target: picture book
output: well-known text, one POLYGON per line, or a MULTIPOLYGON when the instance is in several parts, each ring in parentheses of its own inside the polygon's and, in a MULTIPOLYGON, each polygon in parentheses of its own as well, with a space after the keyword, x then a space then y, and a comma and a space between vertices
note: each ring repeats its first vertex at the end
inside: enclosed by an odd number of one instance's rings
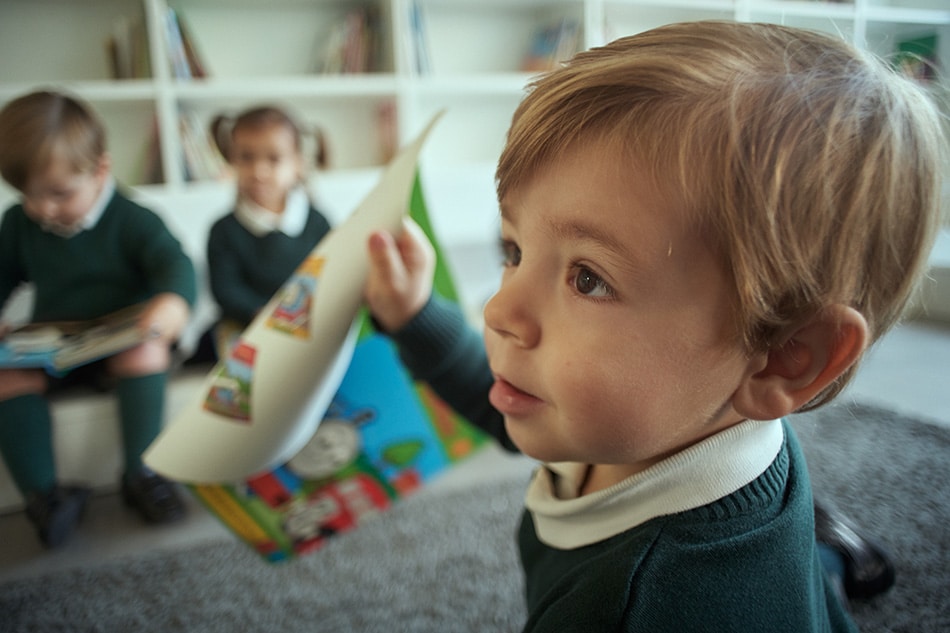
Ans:
POLYGON ((294 457, 273 469, 232 484, 194 484, 187 487, 198 500, 228 528, 269 562, 285 561, 319 549, 333 536, 350 530, 388 510, 397 500, 418 490, 426 481, 479 448, 486 440, 484 435, 459 417, 425 385, 414 382, 402 366, 392 342, 365 324, 342 382, 314 435, 294 457))
POLYGON ((138 345, 154 335, 139 328, 138 321, 144 305, 139 304, 95 319, 80 321, 35 322, 18 327, 7 333, 0 341, 0 368, 42 368, 52 375, 62 374, 75 367, 101 359, 138 345))
MULTIPOLYGON (((358 318, 360 332, 345 374, 315 433, 297 454, 275 468, 234 483, 188 485, 193 495, 230 530, 269 562, 286 561, 321 548, 332 536, 349 531, 388 510, 401 498, 413 493, 444 470, 467 457, 487 442, 487 437, 457 414, 423 383, 414 381, 400 362, 396 348, 388 338, 376 331, 363 311, 358 318)), ((433 290, 446 299, 458 302, 458 295, 427 214, 421 184, 417 174, 410 199, 410 215, 429 237, 438 255, 433 290)))
POLYGON ((411 379, 390 339, 376 332, 362 304, 362 290, 368 271, 367 239, 376 226, 398 232, 406 215, 412 216, 434 244, 437 256, 433 290, 449 300, 459 300, 429 222, 415 161, 427 131, 394 158, 380 180, 350 218, 315 248, 238 339, 228 355, 212 369, 195 402, 174 420, 145 452, 145 463, 162 475, 181 481, 218 519, 270 562, 283 561, 321 548, 332 536, 355 528, 390 508, 398 499, 419 489, 426 481, 485 443, 486 436, 462 419, 424 385, 411 379))

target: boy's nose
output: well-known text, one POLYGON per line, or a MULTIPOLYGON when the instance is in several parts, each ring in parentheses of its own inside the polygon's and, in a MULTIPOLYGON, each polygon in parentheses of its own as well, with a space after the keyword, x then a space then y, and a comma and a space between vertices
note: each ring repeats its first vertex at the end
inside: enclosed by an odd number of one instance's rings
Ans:
POLYGON ((505 339, 523 348, 535 347, 540 341, 541 331, 536 309, 533 309, 533 291, 523 283, 516 282, 514 278, 520 271, 515 271, 512 276, 503 281, 501 286, 485 305, 483 317, 486 327, 505 339))

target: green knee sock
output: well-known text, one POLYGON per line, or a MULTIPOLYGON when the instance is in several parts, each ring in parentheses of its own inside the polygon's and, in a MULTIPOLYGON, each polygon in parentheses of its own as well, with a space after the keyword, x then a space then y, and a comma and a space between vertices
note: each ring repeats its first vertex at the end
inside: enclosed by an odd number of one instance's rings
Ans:
POLYGON ((33 492, 46 492, 56 484, 55 458, 53 454, 51 420, 48 404, 44 396, 36 394, 28 394, 0 401, 0 452, 16 486, 24 497, 33 492))
POLYGON ((142 467, 141 455, 157 436, 162 428, 164 413, 165 393, 167 373, 158 373, 145 376, 123 378, 118 381, 117 388, 126 472, 134 472, 142 467))

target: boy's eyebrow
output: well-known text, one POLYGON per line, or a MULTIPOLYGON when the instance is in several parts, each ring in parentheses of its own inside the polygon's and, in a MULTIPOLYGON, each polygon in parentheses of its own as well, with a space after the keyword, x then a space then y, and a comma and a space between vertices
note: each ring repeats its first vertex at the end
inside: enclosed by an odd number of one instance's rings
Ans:
MULTIPOLYGON (((634 256, 627 245, 617 238, 616 234, 610 232, 606 229, 592 224, 573 220, 566 221, 552 220, 549 223, 553 235, 560 238, 582 240, 599 243, 608 250, 628 258, 634 256)), ((501 218, 509 222, 515 222, 516 214, 506 204, 500 204, 501 218)))
POLYGON ((633 255, 624 243, 617 238, 616 234, 610 232, 604 228, 588 223, 573 221, 552 221, 550 225, 555 236, 566 239, 572 239, 590 241, 598 243, 607 249, 625 257, 629 257, 633 255))

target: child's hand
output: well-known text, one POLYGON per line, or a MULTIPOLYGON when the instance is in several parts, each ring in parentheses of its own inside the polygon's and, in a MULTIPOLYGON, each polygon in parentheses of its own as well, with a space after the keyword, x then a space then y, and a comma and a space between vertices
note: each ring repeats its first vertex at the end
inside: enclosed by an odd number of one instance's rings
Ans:
POLYGON ((394 238, 391 234, 382 231, 373 233, 368 240, 370 267, 364 296, 371 312, 381 326, 388 332, 395 332, 408 323, 424 306, 431 296, 436 259, 434 250, 421 228, 414 221, 406 220, 401 234, 394 238))
POLYGON ((190 314, 190 309, 186 301, 180 296, 174 293, 162 293, 152 298, 147 304, 139 322, 140 326, 167 343, 176 341, 187 324, 190 314))

